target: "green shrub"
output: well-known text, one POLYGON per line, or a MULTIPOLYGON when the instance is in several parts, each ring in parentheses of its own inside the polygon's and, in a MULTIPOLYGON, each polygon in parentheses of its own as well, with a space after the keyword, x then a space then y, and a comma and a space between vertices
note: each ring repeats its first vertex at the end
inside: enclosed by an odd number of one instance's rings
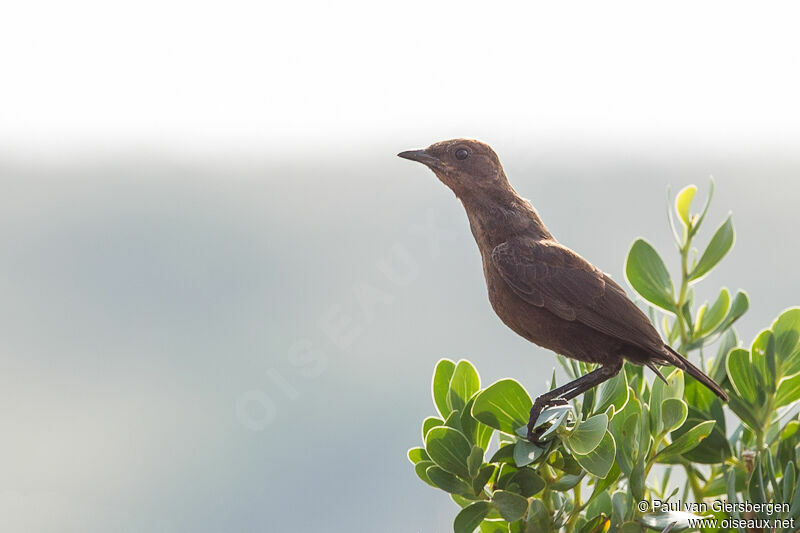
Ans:
MULTIPOLYGON (((453 523, 456 533, 542 532, 623 533, 685 529, 696 517, 791 519, 800 517, 800 485, 796 466, 800 457, 800 420, 794 408, 800 399, 800 307, 782 312, 769 328, 758 334, 749 349, 742 347, 732 326, 748 307, 748 296, 741 290, 733 296, 723 287, 713 303, 696 304, 692 287, 718 264, 733 245, 734 231, 730 216, 716 231, 701 255, 693 247, 694 239, 705 218, 714 184, 699 215, 690 213, 696 186, 685 187, 675 198, 676 226, 670 208, 669 217, 680 259, 680 279, 674 284, 658 252, 642 238, 633 242, 624 267, 630 285, 649 305, 650 316, 673 346, 687 357, 697 352, 700 366, 728 392, 731 401, 726 405, 694 379, 677 369, 666 375, 668 383, 646 379, 642 368, 628 363, 616 377, 567 405, 548 408, 539 420, 545 427, 542 446, 524 439, 532 397, 515 379, 504 379, 483 388, 477 371, 469 361, 440 360, 434 370, 432 391, 437 414, 422 421, 422 444, 407 453, 420 480, 449 494, 460 508, 453 523), (775 513, 717 510, 709 502, 720 501, 787 503, 775 513), (685 470, 684 487, 669 491, 670 477, 675 467, 685 470), (655 509, 652 501, 680 503, 655 509)), ((592 370, 594 366, 559 357, 559 361, 571 380, 592 370)), ((726 528, 702 529, 706 531, 738 531, 726 528)), ((774 531, 795 531, 795 527, 778 528, 774 531)), ((555 370, 549 387, 556 387, 555 370)))

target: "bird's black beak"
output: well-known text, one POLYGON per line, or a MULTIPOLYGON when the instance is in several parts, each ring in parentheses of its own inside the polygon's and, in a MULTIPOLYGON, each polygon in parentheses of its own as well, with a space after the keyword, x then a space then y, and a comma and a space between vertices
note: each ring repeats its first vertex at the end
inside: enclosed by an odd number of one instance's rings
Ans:
POLYGON ((398 153, 398 157, 414 161, 419 162, 431 168, 440 168, 442 165, 441 161, 437 158, 431 155, 425 150, 411 150, 398 153))

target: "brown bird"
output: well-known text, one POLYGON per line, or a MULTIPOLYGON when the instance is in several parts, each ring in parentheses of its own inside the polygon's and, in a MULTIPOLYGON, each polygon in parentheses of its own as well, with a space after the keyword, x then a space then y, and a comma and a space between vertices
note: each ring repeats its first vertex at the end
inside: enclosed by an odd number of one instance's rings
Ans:
POLYGON ((481 254, 490 303, 501 320, 516 333, 537 345, 574 359, 602 365, 595 370, 539 397, 534 401, 528 426, 528 438, 535 442, 534 425, 541 411, 549 405, 564 403, 616 375, 622 367, 624 360, 649 367, 663 380, 657 365, 672 365, 685 371, 727 402, 728 396, 714 381, 665 343, 647 317, 628 297, 623 289, 607 275, 553 237, 529 201, 519 196, 509 183, 497 155, 488 145, 475 140, 455 139, 434 144, 425 149, 401 152, 399 157, 423 163, 460 199, 465 208, 471 229, 481 254))

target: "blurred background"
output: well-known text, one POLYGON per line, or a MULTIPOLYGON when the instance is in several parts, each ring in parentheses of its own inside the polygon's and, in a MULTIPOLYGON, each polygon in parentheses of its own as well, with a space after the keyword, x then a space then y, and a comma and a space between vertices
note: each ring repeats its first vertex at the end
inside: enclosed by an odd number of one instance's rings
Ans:
POLYGON ((495 147, 516 190, 532 201, 557 238, 621 281, 624 258, 633 239, 643 235, 659 249, 672 270, 677 266, 665 217, 666 189, 697 183, 703 200, 712 174, 718 188, 699 245, 732 210, 738 239, 730 255, 697 289, 699 299, 714 297, 721 286, 748 290, 752 306, 737 328, 747 343, 783 309, 800 303, 797 197, 800 192, 800 114, 796 18, 790 3, 672 2, 661 6, 631 2, 505 5, 465 2, 335 3, 28 1, 4 7, 0 25, 0 438, 0 530, 22 532, 181 532, 347 531, 450 532, 456 504, 418 481, 404 453, 420 441, 420 421, 434 412, 429 390, 432 367, 441 356, 474 360, 485 384, 512 375, 533 392, 543 391, 556 358, 506 330, 488 306, 478 254, 460 204, 426 168, 394 157, 397 152, 453 137, 477 137, 495 147))

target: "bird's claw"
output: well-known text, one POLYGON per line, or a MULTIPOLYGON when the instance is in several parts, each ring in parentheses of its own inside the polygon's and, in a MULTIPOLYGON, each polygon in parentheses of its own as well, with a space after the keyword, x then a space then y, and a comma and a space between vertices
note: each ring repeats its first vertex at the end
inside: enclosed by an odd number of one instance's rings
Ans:
POLYGON ((543 411, 548 407, 563 405, 568 405, 569 402, 563 398, 555 398, 540 402, 537 400, 532 407, 528 425, 527 440, 536 445, 544 443, 540 439, 546 428, 543 426, 535 427, 536 422, 543 411))

